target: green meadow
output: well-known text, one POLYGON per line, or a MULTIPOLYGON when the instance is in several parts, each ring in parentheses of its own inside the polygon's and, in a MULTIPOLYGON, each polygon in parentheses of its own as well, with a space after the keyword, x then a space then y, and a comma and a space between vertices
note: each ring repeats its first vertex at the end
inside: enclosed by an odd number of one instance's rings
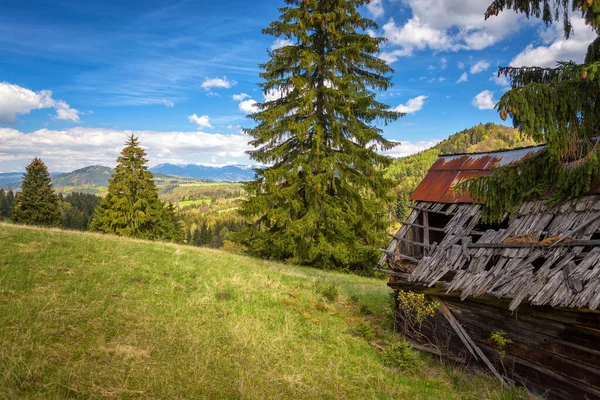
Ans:
POLYGON ((128 239, 105 235, 18 226, 0 223, 0 398, 86 398, 345 399, 521 399, 521 390, 503 390, 490 376, 450 365, 412 350, 392 328, 390 292, 383 279, 369 278, 275 263, 210 249, 128 239))

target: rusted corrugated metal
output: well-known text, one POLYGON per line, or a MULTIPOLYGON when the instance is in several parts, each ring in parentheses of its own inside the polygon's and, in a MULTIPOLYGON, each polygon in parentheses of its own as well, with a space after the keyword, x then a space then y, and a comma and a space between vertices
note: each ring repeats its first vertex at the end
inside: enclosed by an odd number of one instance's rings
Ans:
POLYGON ((470 178, 481 176, 490 175, 494 169, 525 159, 544 149, 544 145, 506 151, 440 156, 433 165, 424 179, 411 195, 411 200, 446 203, 472 203, 473 200, 468 193, 461 195, 452 189, 455 185, 470 178))

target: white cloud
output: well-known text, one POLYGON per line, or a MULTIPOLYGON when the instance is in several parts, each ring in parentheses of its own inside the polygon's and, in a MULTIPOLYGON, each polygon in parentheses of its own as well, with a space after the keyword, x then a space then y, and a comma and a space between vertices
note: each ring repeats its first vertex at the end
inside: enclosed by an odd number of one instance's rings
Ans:
POLYGON ((283 47, 293 45, 294 43, 290 40, 286 38, 277 38, 270 47, 271 50, 275 50, 283 47))
POLYGON ((246 98, 247 98, 251 97, 247 94, 245 93, 239 93, 241 94, 236 94, 232 95, 232 99, 236 101, 242 101, 246 98))
POLYGON ((484 90, 478 94, 473 98, 472 104, 480 110, 487 110, 494 109, 495 105, 497 102, 493 97, 493 92, 488 90, 484 90))
POLYGON ((166 99, 162 99, 162 103, 166 106, 164 107, 170 108, 174 107, 174 102, 166 99))
POLYGON ((257 103, 256 101, 252 99, 248 99, 248 100, 241 101, 239 104, 239 110, 245 113, 246 114, 250 114, 255 113, 259 109, 256 107, 257 103))
POLYGON ((197 129, 208 128, 213 128, 209 121, 209 116, 207 115, 203 115, 199 117, 195 114, 188 116, 189 121, 198 125, 197 129))
POLYGON ((466 82, 468 79, 468 74, 465 72, 463 72, 460 77, 456 82, 457 83, 466 82))
POLYGON ((369 12, 373 18, 378 18, 383 16, 384 12, 383 3, 382 5, 382 0, 371 0, 369 4, 367 4, 367 8, 369 12))
POLYGON ((422 95, 408 100, 406 104, 401 104, 394 108, 394 111, 408 114, 412 114, 417 112, 422 109, 425 100, 429 97, 422 95))
POLYGON ((583 62, 588 45, 598 36, 590 27, 586 25, 584 19, 574 15, 570 18, 574 29, 574 33, 568 40, 563 38, 563 24, 555 24, 540 34, 541 39, 546 43, 552 42, 550 45, 534 47, 531 43, 510 62, 510 66, 516 67, 525 66, 554 67, 556 66, 557 61, 573 61, 579 63, 583 62))
POLYGON ((459 69, 464 69, 465 65, 464 67, 464 63, 460 62, 459 63, 458 61, 457 66, 459 69))
POLYGON ((0 128, 0 171, 23 171, 35 156, 42 158, 51 171, 65 172, 90 165, 114 166, 125 141, 129 135, 137 136, 147 152, 150 166, 162 163, 210 163, 213 156, 222 163, 237 163, 246 164, 250 161, 245 151, 253 149, 248 144, 248 137, 240 134, 212 134, 199 131, 182 132, 130 131, 77 127, 64 130, 51 130, 43 129, 28 133, 8 128, 0 128))
POLYGON ((482 72, 486 70, 490 67, 490 65, 487 61, 483 60, 481 60, 472 66, 470 69, 471 74, 476 74, 482 72))
POLYGON ((440 60, 441 65, 440 66, 441 69, 445 69, 447 66, 447 59, 444 57, 443 56, 440 60))
POLYGON ((57 114, 55 119, 64 120, 69 120, 73 122, 81 122, 79 117, 80 111, 71 108, 66 102, 60 100, 55 102, 54 106, 57 114))
POLYGON ((506 90, 510 87, 510 81, 507 77, 503 76, 504 75, 498 76, 495 72, 490 79, 492 81, 499 86, 506 90))
POLYGON ((52 108, 56 108, 56 114, 55 119, 64 120, 69 120, 75 122, 80 122, 79 111, 71 108, 67 103, 61 100, 56 100, 52 98, 52 92, 48 90, 44 90, 37 92, 27 89, 17 85, 4 82, 0 82, 0 123, 7 124, 12 124, 16 123, 18 114, 29 114, 31 110, 39 109, 52 108))
POLYGON ((434 139, 429 141, 409 142, 400 142, 400 144, 391 149, 384 152, 383 154, 393 157, 403 157, 411 155, 430 148, 442 141, 438 139, 434 139))
POLYGON ((413 16, 402 25, 398 26, 392 18, 383 27, 384 35, 392 46, 399 46, 402 53, 394 53, 397 49, 386 49, 386 61, 396 61, 398 57, 409 56, 416 50, 430 49, 436 51, 481 50, 499 42, 510 34, 518 31, 519 27, 518 21, 523 18, 514 13, 506 12, 486 21, 483 16, 489 5, 489 0, 404 0, 403 3, 410 7, 413 16))
POLYGON ((408 21, 404 26, 397 26, 393 18, 383 26, 384 35, 392 45, 397 45, 402 47, 402 52, 397 55, 411 55, 415 49, 424 49, 428 47, 435 50, 448 48, 452 46, 450 37, 445 32, 431 28, 428 24, 423 24, 417 15, 408 21))
POLYGON ((222 78, 206 78, 204 82, 202 83, 201 87, 208 91, 212 88, 229 88, 236 84, 236 82, 234 81, 229 81, 225 76, 222 78))
POLYGON ((407 56, 412 54, 412 50, 402 49, 397 49, 392 51, 379 53, 379 58, 383 60, 390 65, 396 61, 401 57, 407 56))

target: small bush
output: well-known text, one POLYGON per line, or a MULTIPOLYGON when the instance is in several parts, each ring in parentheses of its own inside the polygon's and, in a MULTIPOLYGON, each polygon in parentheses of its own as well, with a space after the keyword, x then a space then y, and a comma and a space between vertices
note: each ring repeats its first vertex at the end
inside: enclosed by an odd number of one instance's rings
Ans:
POLYGON ((394 368, 398 368, 405 371, 418 367, 421 363, 418 353, 405 341, 400 341, 384 349, 382 353, 383 361, 386 366, 394 368))
POLYGON ((499 348, 499 355, 501 359, 505 359, 504 358, 506 354, 505 349, 506 345, 511 344, 512 340, 506 337, 506 333, 502 330, 498 330, 498 331, 493 332, 490 337, 491 340, 495 342, 498 346, 499 348))
POLYGON ((418 324, 421 324, 428 317, 433 317, 440 306, 437 302, 428 302, 425 295, 409 291, 399 291, 397 296, 398 308, 418 324))
POLYGON ((315 286, 316 286, 316 291, 329 301, 334 301, 338 298, 339 294, 339 290, 337 286, 333 283, 330 283, 322 284, 318 281, 315 286))
POLYGON ((371 341, 375 338, 375 334, 371 326, 368 322, 364 321, 360 321, 357 325, 350 330, 350 333, 354 336, 363 338, 367 341, 371 341))
POLYGON ((360 313, 364 315, 371 315, 375 314, 375 313, 372 306, 368 304, 362 303, 361 302, 359 309, 360 309, 360 313))

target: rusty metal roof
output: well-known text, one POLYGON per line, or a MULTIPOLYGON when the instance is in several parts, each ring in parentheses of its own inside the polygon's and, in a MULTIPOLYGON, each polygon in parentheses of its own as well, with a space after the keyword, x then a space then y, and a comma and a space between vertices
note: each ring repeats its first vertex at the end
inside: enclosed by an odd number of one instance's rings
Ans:
POLYGON ((537 146, 505 151, 440 156, 429 170, 427 175, 411 195, 410 200, 445 203, 472 203, 473 199, 467 194, 461 196, 452 189, 458 183, 470 178, 492 174, 494 169, 528 158, 546 147, 541 145, 537 146))

